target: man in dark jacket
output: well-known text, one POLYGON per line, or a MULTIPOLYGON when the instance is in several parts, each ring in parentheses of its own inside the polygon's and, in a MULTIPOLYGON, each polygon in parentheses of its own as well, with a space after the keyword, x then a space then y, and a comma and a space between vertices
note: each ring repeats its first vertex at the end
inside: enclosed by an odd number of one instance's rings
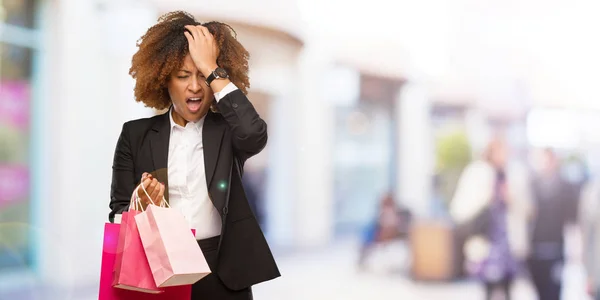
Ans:
POLYGON ((555 153, 548 149, 543 151, 543 167, 541 173, 535 177, 532 183, 533 198, 536 212, 532 225, 532 236, 531 253, 528 263, 529 271, 538 294, 539 299, 549 300, 560 299, 562 272, 564 264, 564 230, 567 225, 577 222, 577 212, 579 193, 577 186, 566 181, 559 172, 559 163, 555 153))

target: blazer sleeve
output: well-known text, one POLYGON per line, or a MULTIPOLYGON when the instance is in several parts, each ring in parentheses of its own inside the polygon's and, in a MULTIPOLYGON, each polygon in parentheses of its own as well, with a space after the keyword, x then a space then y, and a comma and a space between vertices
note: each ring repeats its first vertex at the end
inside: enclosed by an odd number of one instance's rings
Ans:
POLYGON ((239 89, 226 94, 217 104, 218 108, 221 113, 230 126, 232 133, 232 144, 236 155, 242 162, 263 150, 266 145, 268 137, 267 132, 267 123, 259 116, 254 107, 243 92, 239 89))
POLYGON ((135 187, 134 162, 131 147, 131 142, 127 128, 127 123, 125 123, 118 139, 114 155, 112 170, 112 178, 110 196, 110 202, 109 206, 111 210, 109 214, 109 221, 114 223, 114 218, 116 214, 120 214, 128 209, 132 193, 135 187))

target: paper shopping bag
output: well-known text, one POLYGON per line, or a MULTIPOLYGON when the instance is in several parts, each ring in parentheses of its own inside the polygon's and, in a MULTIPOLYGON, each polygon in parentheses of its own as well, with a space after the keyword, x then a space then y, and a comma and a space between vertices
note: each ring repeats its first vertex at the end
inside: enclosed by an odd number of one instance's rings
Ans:
POLYGON ((138 231, 134 216, 141 212, 134 210, 130 210, 123 213, 122 216, 118 242, 114 272, 112 285, 117 288, 125 289, 148 293, 157 294, 162 292, 156 285, 153 278, 138 231))
POLYGON ((166 287, 193 284, 212 272, 195 238, 190 232, 189 224, 181 213, 175 209, 162 207, 154 205, 149 205, 145 211, 135 216, 140 236, 155 282, 158 287, 166 287))
POLYGON ((159 294, 152 294, 116 288, 112 286, 113 278, 113 273, 115 265, 117 253, 117 247, 121 224, 106 223, 104 230, 104 237, 101 268, 99 291, 98 300, 189 300, 191 297, 191 285, 173 287, 161 288, 164 292, 159 294))

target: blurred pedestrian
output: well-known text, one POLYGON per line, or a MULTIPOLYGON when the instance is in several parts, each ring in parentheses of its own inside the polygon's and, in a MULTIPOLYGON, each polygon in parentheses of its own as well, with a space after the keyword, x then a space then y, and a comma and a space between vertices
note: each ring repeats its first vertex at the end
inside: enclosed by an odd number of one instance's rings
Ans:
POLYGON ((504 139, 497 137, 487 145, 483 160, 477 160, 469 164, 461 175, 456 191, 450 206, 450 213, 457 226, 457 250, 462 251, 465 244, 469 269, 482 283, 485 289, 487 299, 491 299, 497 293, 502 295, 506 299, 510 299, 511 286, 520 269, 521 263, 527 253, 526 222, 529 211, 528 206, 529 196, 524 178, 517 172, 509 172, 508 163, 508 149, 504 139), (478 251, 472 251, 469 248, 476 239, 478 251))
POLYGON ((545 149, 542 153, 542 163, 541 170, 532 183, 535 216, 532 223, 531 253, 528 262, 529 272, 537 292, 539 299, 548 300, 560 299, 562 284, 562 277, 565 260, 565 241, 564 234, 566 227, 577 223, 577 216, 579 192, 579 186, 569 182, 561 176, 558 158, 552 149, 545 149))
POLYGON ((410 216, 407 212, 402 210, 396 203, 390 192, 382 197, 379 206, 376 218, 368 225, 364 232, 358 262, 359 268, 363 268, 367 259, 376 246, 379 245, 386 244, 407 234, 410 216))
POLYGON ((600 178, 593 178, 586 183, 581 195, 581 201, 579 211, 579 220, 582 238, 582 252, 583 264, 586 269, 588 280, 588 293, 596 300, 600 300, 600 178))

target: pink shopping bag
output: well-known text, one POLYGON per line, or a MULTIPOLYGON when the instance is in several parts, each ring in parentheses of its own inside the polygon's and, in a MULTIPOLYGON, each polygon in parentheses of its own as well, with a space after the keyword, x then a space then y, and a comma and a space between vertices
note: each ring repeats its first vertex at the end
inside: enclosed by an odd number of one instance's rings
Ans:
POLYGON ((135 216, 136 221, 142 242, 157 287, 165 287, 193 284, 212 272, 211 271, 194 236, 189 234, 189 225, 182 214, 175 209, 150 204, 145 211, 135 216))
POLYGON ((117 248, 112 286, 118 288, 125 289, 148 293, 157 294, 163 292, 155 284, 144 250, 137 227, 134 216, 140 213, 138 210, 131 210, 123 213, 121 223, 117 248))
POLYGON ((99 293, 98 300, 187 300, 191 299, 191 285, 181 286, 176 287, 160 288, 165 292, 158 294, 151 294, 116 288, 112 286, 113 278, 113 273, 115 265, 117 253, 117 247, 120 229, 121 224, 106 223, 104 230, 104 237, 100 278, 99 293))
POLYGON ((122 214, 121 223, 118 242, 112 283, 113 287, 148 293, 157 294, 162 292, 154 282, 139 235, 138 229, 134 219, 135 215, 140 213, 142 206, 140 201, 137 196, 137 187, 133 193, 130 201, 129 210, 122 214))

